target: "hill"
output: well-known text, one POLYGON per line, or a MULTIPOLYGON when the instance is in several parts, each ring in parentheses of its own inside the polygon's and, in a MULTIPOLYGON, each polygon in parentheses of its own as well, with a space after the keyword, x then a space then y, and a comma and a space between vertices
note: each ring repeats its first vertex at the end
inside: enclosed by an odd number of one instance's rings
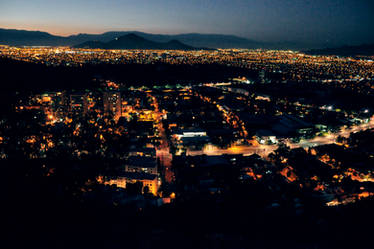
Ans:
POLYGON ((146 39, 135 34, 128 34, 123 36, 116 38, 108 42, 94 41, 90 41, 74 46, 78 48, 90 48, 113 49, 157 49, 178 50, 192 50, 199 49, 187 45, 180 42, 176 40, 172 40, 167 42, 156 42, 146 39))
POLYGON ((69 38, 65 37, 55 36, 50 34, 46 32, 34 31, 19 30, 9 29, 0 29, 0 44, 4 45, 19 46, 27 45, 30 46, 54 46, 58 44, 59 46, 65 45, 69 45, 69 38))
POLYGON ((196 33, 172 35, 156 34, 152 34, 135 31, 113 31, 100 34, 83 34, 73 35, 65 37, 52 35, 46 32, 9 29, 0 29, 0 44, 15 46, 72 46, 90 41, 109 42, 119 37, 130 34, 135 34, 138 36, 151 41, 156 42, 164 43, 176 40, 189 46, 196 47, 219 48, 256 48, 265 47, 267 44, 232 35, 208 34, 200 34, 196 33))
POLYGON ((257 41, 233 35, 211 34, 201 34, 197 33, 177 34, 173 35, 167 34, 153 34, 136 31, 112 31, 99 34, 81 34, 66 36, 56 36, 45 32, 8 29, 0 29, 0 44, 15 46, 72 46, 91 41, 103 42, 104 43, 109 42, 119 37, 130 34, 135 34, 145 39, 155 42, 165 43, 175 40, 192 47, 217 48, 232 48, 255 49, 259 48, 270 49, 283 49, 302 50, 331 47, 337 46, 335 45, 301 42, 286 41, 270 42, 265 42, 257 41))

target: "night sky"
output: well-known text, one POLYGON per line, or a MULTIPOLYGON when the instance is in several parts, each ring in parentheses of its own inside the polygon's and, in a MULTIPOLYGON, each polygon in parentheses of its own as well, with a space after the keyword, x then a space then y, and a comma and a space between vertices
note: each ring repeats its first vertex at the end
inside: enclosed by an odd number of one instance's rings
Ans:
POLYGON ((67 35, 78 33, 99 33, 114 30, 135 30, 154 33, 190 33, 194 32, 203 33, 235 34, 255 40, 272 41, 325 42, 347 44, 374 43, 374 1, 370 0, 104 0, 0 0, 0 27, 46 31, 54 34, 67 35))

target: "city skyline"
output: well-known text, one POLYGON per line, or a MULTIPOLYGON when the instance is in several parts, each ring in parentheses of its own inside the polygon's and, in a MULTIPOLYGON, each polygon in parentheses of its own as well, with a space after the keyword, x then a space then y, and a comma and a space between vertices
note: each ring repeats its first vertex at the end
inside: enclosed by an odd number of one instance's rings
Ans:
POLYGON ((321 249, 372 248, 371 231, 367 225, 374 223, 374 34, 374 0, 156 0, 0 0, 0 161, 2 178, 0 183, 3 235, 0 248, 70 249, 161 248, 165 249, 234 248, 317 248, 321 249))
POLYGON ((118 0, 105 1, 95 0, 88 5, 85 1, 51 1, 37 0, 32 2, 26 1, 11 1, 5 0, 0 3, 0 24, 2 28, 46 31, 52 34, 65 36, 80 33, 101 33, 109 31, 129 31, 134 30, 151 33, 175 34, 184 33, 231 34, 255 40, 272 42, 281 41, 292 41, 318 43, 329 43, 356 44, 369 43, 374 40, 374 35, 370 30, 370 24, 374 22, 374 18, 371 14, 374 6, 370 1, 338 1, 334 0, 322 1, 299 1, 293 0, 283 1, 275 0, 260 1, 256 0, 246 1, 239 0, 231 1, 191 1, 187 3, 180 1, 159 0, 150 2, 146 1, 118 0))

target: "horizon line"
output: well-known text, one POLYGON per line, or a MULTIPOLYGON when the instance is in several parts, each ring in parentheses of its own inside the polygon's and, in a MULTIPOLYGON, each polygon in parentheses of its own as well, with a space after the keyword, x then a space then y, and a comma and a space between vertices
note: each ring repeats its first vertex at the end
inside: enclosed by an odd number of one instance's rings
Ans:
POLYGON ((136 30, 109 30, 98 32, 91 32, 93 33, 87 32, 75 32, 67 34, 68 33, 60 33, 56 32, 46 31, 39 29, 34 29, 16 28, 12 28, 0 27, 0 29, 7 30, 27 31, 32 32, 41 32, 56 36, 67 37, 71 36, 84 34, 93 35, 100 35, 111 32, 135 32, 148 34, 159 35, 183 35, 190 34, 211 35, 233 36, 234 36, 245 39, 250 39, 247 37, 233 34, 217 33, 211 33, 191 32, 169 32, 171 33, 165 32, 167 33, 159 32, 152 32, 136 30))

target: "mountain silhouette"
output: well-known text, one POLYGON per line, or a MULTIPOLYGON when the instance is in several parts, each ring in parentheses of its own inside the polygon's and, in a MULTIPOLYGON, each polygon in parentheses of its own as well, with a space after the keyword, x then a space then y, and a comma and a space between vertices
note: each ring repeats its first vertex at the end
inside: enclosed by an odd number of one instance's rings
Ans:
MULTIPOLYGON (((58 36, 52 35, 46 32, 9 29, 0 29, 0 45, 21 46, 72 46, 92 41, 106 43, 128 34, 133 34, 153 42, 166 43, 175 40, 192 47, 215 48, 231 48, 254 49, 262 48, 267 49, 289 49, 304 50, 316 48, 326 48, 330 44, 317 44, 302 42, 283 41, 273 42, 261 42, 233 35, 211 34, 204 34, 194 33, 170 35, 168 34, 153 34, 136 31, 111 31, 100 34, 81 34, 66 36, 58 36)), ((95 44, 98 46, 103 44, 95 44)))
POLYGON ((166 43, 175 40, 186 45, 193 47, 218 48, 248 48, 248 49, 264 47, 264 43, 259 42, 232 35, 208 34, 200 34, 196 33, 172 35, 156 34, 152 34, 135 31, 112 31, 101 34, 80 34, 67 36, 65 37, 52 35, 46 32, 9 29, 0 29, 0 44, 14 46, 72 46, 92 41, 105 43, 129 34, 133 34, 153 42, 166 43))
POLYGON ((56 44, 63 45, 69 45, 69 39, 65 37, 55 36, 48 33, 47 32, 35 31, 16 30, 12 29, 0 29, 0 45, 23 46, 55 46, 56 44))
POLYGON ((176 40, 172 40, 167 42, 156 42, 148 40, 135 34, 128 34, 123 36, 116 38, 108 42, 94 41, 88 41, 73 47, 80 48, 89 48, 112 49, 157 49, 178 50, 194 50, 199 49, 182 43, 176 40))

